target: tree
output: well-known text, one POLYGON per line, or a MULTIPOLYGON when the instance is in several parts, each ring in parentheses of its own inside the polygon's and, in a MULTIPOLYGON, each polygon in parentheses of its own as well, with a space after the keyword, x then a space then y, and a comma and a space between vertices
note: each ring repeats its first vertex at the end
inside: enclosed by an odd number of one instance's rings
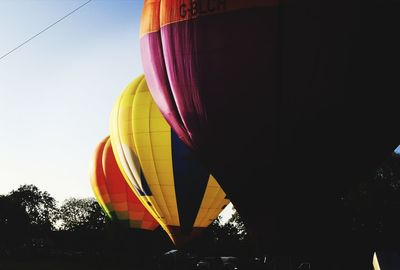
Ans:
POLYGON ((54 225, 57 219, 57 215, 58 211, 56 201, 48 192, 44 191, 40 191, 37 186, 31 185, 22 185, 16 190, 11 191, 7 197, 16 204, 21 206, 25 210, 34 231, 38 232, 42 232, 49 231, 54 229, 54 225))
POLYGON ((227 222, 223 224, 220 217, 217 219, 210 225, 213 232, 214 236, 217 241, 227 241, 225 240, 234 241, 240 241, 244 240, 247 236, 247 231, 244 223, 237 210, 233 209, 234 212, 227 222))
POLYGON ((96 230, 103 230, 108 220, 108 219, 99 205, 94 198, 77 199, 75 198, 71 198, 66 200, 65 200, 63 204, 60 209, 60 214, 59 216, 62 223, 61 229, 66 230, 73 231, 96 230))
MULTIPOLYGON (((356 186, 349 190, 348 194, 343 198, 344 210, 348 212, 349 226, 352 232, 360 235, 360 237, 368 239, 375 239, 380 242, 383 246, 388 245, 389 242, 394 245, 398 245, 400 238, 398 231, 400 224, 399 211, 400 213, 400 155, 394 152, 387 157, 377 169, 374 176, 368 179, 365 179, 356 186)), ((375 247, 378 243, 372 243, 375 247)))
POLYGON ((0 250, 2 249, 6 250, 7 248, 20 246, 23 243, 28 239, 30 232, 30 220, 28 215, 23 207, 15 202, 16 201, 11 200, 9 196, 0 196, 0 250))
POLYGON ((216 255, 216 256, 225 255, 230 255, 246 256, 247 253, 251 251, 250 243, 245 225, 238 212, 233 208, 234 213, 227 222, 223 223, 220 218, 216 219, 202 234, 203 235, 189 244, 188 248, 196 252, 205 256, 216 255))

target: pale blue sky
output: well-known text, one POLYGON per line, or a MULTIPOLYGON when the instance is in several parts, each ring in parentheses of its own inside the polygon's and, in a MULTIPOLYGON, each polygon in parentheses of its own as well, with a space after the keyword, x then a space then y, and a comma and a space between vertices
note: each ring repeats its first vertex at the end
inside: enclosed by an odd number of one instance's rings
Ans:
MULTIPOLYGON (((25 183, 31 183, 49 192, 59 201, 71 196, 78 197, 92 196, 88 176, 89 162, 93 151, 98 142, 108 134, 109 115, 114 101, 126 85, 134 78, 142 73, 139 48, 139 23, 142 4, 142 0, 133 1, 111 0, 94 0, 84 7, 13 53, 0 61, 0 194, 6 193, 25 183)), ((70 0, 0 0, 0 56, 28 38, 37 33, 86 1, 70 0)))
MULTIPOLYGON (((41 189, 47 191, 60 202, 69 197, 93 197, 89 181, 89 163, 94 149, 99 141, 108 135, 109 116, 114 102, 125 86, 133 79, 143 73, 140 57, 139 44, 139 23, 143 0, 94 0, 81 9, 0 61, 0 194, 5 194, 25 183, 37 185, 41 189)), ((0 0, 0 57, 24 41, 42 30, 88 0, 0 0)), ((230 206, 225 212, 230 213, 230 206)))

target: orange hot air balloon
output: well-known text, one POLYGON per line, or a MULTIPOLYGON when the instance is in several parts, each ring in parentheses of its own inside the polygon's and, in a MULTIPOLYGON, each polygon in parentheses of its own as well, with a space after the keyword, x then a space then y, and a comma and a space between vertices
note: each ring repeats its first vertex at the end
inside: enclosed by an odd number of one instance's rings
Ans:
POLYGON ((98 203, 100 204, 106 214, 111 218, 127 224, 131 228, 150 230, 155 230, 159 225, 158 223, 146 209, 135 195, 126 182, 116 162, 109 137, 107 137, 102 141, 100 142, 96 149, 92 160, 91 175, 91 185, 98 203))

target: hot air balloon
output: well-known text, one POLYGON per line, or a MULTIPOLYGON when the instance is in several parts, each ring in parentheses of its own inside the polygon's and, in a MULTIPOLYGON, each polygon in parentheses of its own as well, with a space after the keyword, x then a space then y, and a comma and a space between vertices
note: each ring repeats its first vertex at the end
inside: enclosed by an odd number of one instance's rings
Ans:
POLYGON ((148 89, 144 76, 140 76, 128 85, 115 104, 112 112, 110 124, 110 137, 114 152, 119 165, 130 185, 146 207, 170 236, 172 240, 178 247, 182 247, 187 241, 197 235, 215 219, 229 202, 224 191, 220 187, 216 180, 171 130, 152 98, 148 89))
POLYGON ((347 1, 345 6, 334 1, 223 0, 219 1, 145 0, 141 20, 141 52, 144 71, 150 91, 162 113, 174 131, 208 166, 243 217, 249 228, 266 250, 317 250, 322 247, 336 249, 353 237, 343 206, 343 199, 350 188, 373 173, 384 156, 392 152, 399 143, 400 129, 395 123, 397 118, 397 102, 400 97, 398 71, 400 41, 392 35, 400 28, 399 5, 393 1, 385 1, 375 5, 373 1, 347 1))
POLYGON ((130 188, 119 169, 113 153, 109 137, 106 138, 100 142, 95 151, 91 165, 91 185, 96 198, 98 202, 106 214, 111 218, 125 224, 131 228, 149 230, 154 230, 159 227, 158 223, 146 209, 130 188))

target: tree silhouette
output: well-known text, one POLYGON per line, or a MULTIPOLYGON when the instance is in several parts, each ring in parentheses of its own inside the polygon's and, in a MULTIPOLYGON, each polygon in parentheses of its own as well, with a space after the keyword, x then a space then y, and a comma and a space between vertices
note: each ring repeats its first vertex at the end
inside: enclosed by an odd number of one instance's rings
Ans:
POLYGON ((20 246, 27 241, 30 236, 30 219, 24 208, 8 197, 10 196, 0 196, 0 250, 6 251, 7 249, 14 248, 20 246))
POLYGON ((375 242, 366 243, 375 247, 389 248, 392 246, 398 246, 400 241, 400 233, 397 231, 400 226, 400 155, 394 152, 385 159, 377 169, 374 176, 368 179, 361 181, 358 185, 351 188, 343 199, 343 211, 347 211, 348 225, 349 234, 357 235, 362 239, 374 239, 375 242))
POLYGON ((108 219, 99 205, 94 198, 77 199, 75 198, 66 199, 60 208, 60 212, 59 217, 62 224, 60 229, 72 231, 97 230, 104 230, 105 226, 108 221, 108 219))
POLYGON ((34 231, 39 232, 44 232, 49 231, 54 229, 54 225, 57 219, 57 215, 58 211, 56 201, 48 192, 44 191, 40 191, 36 186, 32 185, 22 185, 16 190, 11 191, 7 197, 17 205, 21 206, 25 211, 29 218, 29 221, 34 231))
POLYGON ((229 238, 229 241, 241 241, 246 239, 247 235, 247 231, 244 222, 236 209, 233 209, 233 213, 226 223, 222 223, 221 218, 216 219, 210 226, 216 240, 217 241, 227 241, 229 238))
POLYGON ((245 224, 237 211, 233 208, 233 213, 230 219, 224 223, 219 216, 209 227, 202 232, 201 236, 194 239, 185 247, 189 250, 197 253, 201 256, 207 256, 214 255, 218 256, 223 255, 236 255, 238 256, 247 255, 247 253, 252 252, 251 243, 246 230, 245 224))

